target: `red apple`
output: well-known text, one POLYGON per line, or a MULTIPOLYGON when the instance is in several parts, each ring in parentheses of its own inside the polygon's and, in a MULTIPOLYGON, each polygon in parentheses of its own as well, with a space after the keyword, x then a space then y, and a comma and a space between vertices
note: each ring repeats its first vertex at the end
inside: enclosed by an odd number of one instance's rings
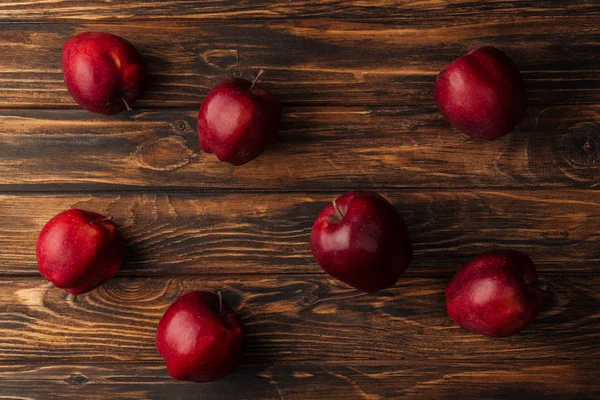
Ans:
POLYGON ((108 33, 84 32, 68 40, 63 47, 62 56, 62 69, 65 83, 70 93, 76 102, 84 108, 91 112, 109 115, 115 114, 129 108, 129 103, 133 102, 140 92, 145 76, 145 70, 142 57, 133 45, 124 39, 108 33))
POLYGON ((412 259, 412 247, 407 229, 402 217, 387 200, 377 194, 368 192, 353 191, 342 196, 325 207, 319 215, 312 228, 310 243, 314 257, 323 270, 335 278, 364 292, 371 293, 393 286, 412 259))
POLYGON ((243 334, 240 320, 233 311, 222 302, 221 296, 205 291, 195 291, 186 294, 175 301, 164 314, 159 323, 156 336, 156 345, 159 353, 165 360, 169 374, 176 379, 197 382, 208 382, 228 375, 234 371, 241 361, 243 350, 243 334))
POLYGON ((76 209, 71 209, 60 213, 47 222, 39 234, 36 251, 39 271, 43 276, 57 287, 74 294, 80 294, 91 291, 113 277, 121 266, 124 255, 124 242, 118 230, 117 225, 107 218, 97 213, 76 209))
POLYGON ((537 275, 535 267, 532 261, 527 255, 515 250, 498 250, 483 253, 466 263, 457 273, 450 282, 446 289, 446 300, 448 313, 457 325, 474 332, 493 337, 506 337, 521 331, 533 320, 539 315, 542 301, 542 291, 535 286, 537 282, 537 275))
POLYGON ((524 117, 526 112, 526 96, 524 83, 517 67, 511 59, 501 51, 493 47, 486 46, 472 51, 456 60, 446 69, 439 74, 435 83, 435 96, 438 107, 451 124, 460 131, 473 137, 492 140, 511 132, 524 117))
POLYGON ((205 152, 215 154, 219 160, 224 161, 236 166, 243 165, 258 157, 275 138, 278 131, 281 119, 281 110, 277 100, 271 93, 255 85, 256 81, 264 71, 261 71, 253 83, 241 78, 228 79, 218 84, 211 90, 201 106, 198 116, 198 133, 201 146, 205 152))

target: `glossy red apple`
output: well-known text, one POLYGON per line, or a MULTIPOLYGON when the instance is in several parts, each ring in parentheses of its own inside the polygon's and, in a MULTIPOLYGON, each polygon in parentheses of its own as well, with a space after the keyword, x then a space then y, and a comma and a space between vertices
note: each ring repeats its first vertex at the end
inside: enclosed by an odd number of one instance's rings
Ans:
POLYGON ((402 217, 389 202, 377 194, 368 192, 353 191, 346 194, 326 206, 319 215, 312 228, 310 242, 314 258, 323 270, 335 278, 364 292, 371 293, 393 286, 397 281, 412 259, 412 247, 407 229, 402 217))
POLYGON ((455 61, 446 69, 439 74, 435 83, 435 98, 439 109, 452 125, 460 131, 473 137, 492 140, 511 132, 524 117, 526 112, 526 95, 524 83, 516 65, 507 55, 494 47, 486 46, 469 52, 455 61))
POLYGON ((176 379, 197 382, 206 382, 221 378, 232 373, 241 362, 243 350, 243 334, 240 320, 232 310, 223 303, 220 296, 206 291, 193 291, 179 298, 168 308, 159 323, 156 336, 156 345, 159 353, 165 360, 169 374, 176 379))
POLYGON ((124 242, 118 230, 117 225, 107 218, 97 213, 76 209, 71 209, 60 213, 47 222, 39 234, 36 251, 39 271, 43 276, 57 287, 74 294, 81 294, 92 290, 99 286, 113 277, 121 266, 124 255, 124 242))
POLYGON ((537 282, 537 275, 535 267, 531 259, 523 253, 513 250, 498 250, 483 253, 466 263, 457 273, 450 282, 446 289, 446 300, 448 313, 457 325, 474 332, 493 337, 506 337, 521 331, 533 320, 539 315, 542 301, 542 290, 535 286, 537 282))
POLYGON ((92 32, 83 32, 65 42, 62 53, 62 69, 65 83, 70 93, 76 102, 84 108, 92 112, 108 115, 116 114, 128 108, 139 94, 145 77, 145 70, 142 57, 133 45, 124 39, 108 33, 92 32))
POLYGON ((241 78, 228 79, 218 84, 211 90, 201 106, 198 116, 198 133, 201 146, 205 152, 215 154, 219 160, 238 166, 245 164, 259 156, 276 137, 281 119, 281 110, 277 99, 269 92, 255 85, 256 81, 264 71, 261 70, 253 83, 241 78))

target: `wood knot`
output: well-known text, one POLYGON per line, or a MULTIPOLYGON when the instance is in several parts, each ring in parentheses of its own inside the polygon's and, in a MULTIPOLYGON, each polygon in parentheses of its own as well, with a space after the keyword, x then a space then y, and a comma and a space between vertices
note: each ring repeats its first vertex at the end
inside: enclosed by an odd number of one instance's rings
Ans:
POLYGON ((568 139, 566 145, 566 159, 572 166, 581 167, 591 167, 599 164, 600 158, 600 125, 587 121, 585 122, 577 123, 567 128, 568 134, 568 139))
POLYGON ((89 380, 86 376, 79 374, 71 374, 66 380, 67 383, 73 386, 82 386, 89 382, 89 380))
POLYGON ((201 54, 202 60, 209 65, 217 68, 223 70, 228 70, 239 66, 240 58, 238 50, 234 49, 210 49, 201 54))
POLYGON ((183 132, 187 130, 187 126, 186 122, 182 121, 176 121, 174 127, 175 125, 175 129, 180 132, 183 132))
POLYGON ((313 304, 318 300, 318 296, 313 293, 311 293, 311 294, 303 296, 299 299, 300 304, 304 306, 308 306, 313 304))
POLYGON ((169 282, 146 279, 121 279, 114 279, 103 285, 97 290, 91 293, 87 301, 94 304, 96 307, 117 308, 124 312, 127 310, 143 310, 149 307, 151 308, 156 306, 156 301, 162 299, 170 289, 181 290, 175 284, 170 288, 169 282), (127 304, 126 308, 123 304, 127 304))
POLYGON ((157 171, 168 171, 180 168, 188 164, 195 155, 194 151, 190 148, 184 138, 180 136, 175 135, 157 139, 139 146, 135 153, 137 164, 144 168, 157 171))
POLYGON ((539 116, 534 134, 528 145, 528 153, 530 170, 541 177, 554 180, 559 173, 570 180, 594 183, 600 179, 600 115, 593 111, 587 111, 571 112, 571 109, 563 107, 545 109, 539 116))

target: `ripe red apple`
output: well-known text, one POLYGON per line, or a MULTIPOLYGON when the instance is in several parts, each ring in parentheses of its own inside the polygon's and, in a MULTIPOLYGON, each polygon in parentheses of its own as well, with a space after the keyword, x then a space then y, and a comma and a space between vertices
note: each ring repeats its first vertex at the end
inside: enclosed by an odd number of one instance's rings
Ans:
POLYGON ((118 230, 117 225, 108 218, 93 212, 76 209, 71 209, 60 213, 47 222, 39 234, 36 251, 39 271, 43 276, 57 287, 64 289, 73 294, 81 294, 91 291, 113 277, 121 266, 124 255, 124 242, 118 230))
POLYGON ((517 67, 511 59, 501 51, 493 47, 486 46, 469 52, 456 60, 446 69, 439 73, 435 83, 435 98, 439 109, 453 126, 460 131, 473 137, 492 140, 511 132, 524 117, 526 112, 526 95, 524 83, 517 67))
POLYGON ((219 160, 238 166, 245 164, 258 157, 275 138, 278 131, 281 119, 281 110, 277 99, 269 92, 255 85, 256 81, 264 71, 261 70, 253 82, 238 78, 225 80, 218 84, 211 90, 201 106, 198 116, 198 133, 201 146, 205 152, 215 154, 219 160))
POLYGON ((371 293, 393 286, 412 259, 412 247, 407 229, 402 217, 387 200, 375 193, 354 191, 342 196, 325 207, 317 218, 312 228, 310 242, 314 257, 323 270, 335 278, 367 293, 371 293))
POLYGON ((222 302, 221 296, 205 291, 195 291, 186 294, 175 301, 164 314, 159 323, 156 336, 156 345, 159 353, 165 360, 169 374, 176 379, 197 382, 208 382, 228 375, 233 372, 240 363, 243 351, 243 334, 240 320, 233 311, 222 302))
POLYGON ((474 332, 493 337, 506 337, 521 331, 533 320, 539 315, 542 301, 542 291, 534 285, 537 283, 537 275, 535 267, 532 261, 527 255, 515 250, 498 250, 483 253, 466 263, 457 273, 450 282, 446 289, 446 300, 448 313, 457 325, 474 332))
POLYGON ((65 43, 62 53, 62 69, 65 83, 70 93, 76 102, 84 108, 91 112, 109 115, 115 114, 129 108, 129 104, 139 95, 145 76, 145 70, 142 57, 133 45, 124 39, 108 33, 90 32, 84 32, 73 37, 65 43))

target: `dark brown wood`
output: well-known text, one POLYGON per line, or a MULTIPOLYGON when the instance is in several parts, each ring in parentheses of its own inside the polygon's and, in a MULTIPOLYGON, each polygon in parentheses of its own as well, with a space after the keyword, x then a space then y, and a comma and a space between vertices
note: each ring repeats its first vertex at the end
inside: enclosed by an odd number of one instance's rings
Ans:
POLYGON ((180 382, 170 379, 164 366, 157 364, 120 364, 6 365, 0 368, 0 385, 4 390, 19 394, 19 399, 39 399, 43 398, 62 399, 85 398, 91 400, 104 400, 111 398, 126 400, 186 399, 251 400, 306 400, 329 399, 341 400, 356 399, 376 400, 400 398, 405 399, 487 399, 504 400, 508 398, 547 399, 550 393, 552 399, 577 400, 596 400, 600 394, 598 389, 585 390, 597 377, 596 369, 574 363, 548 361, 535 365, 522 362, 480 365, 454 362, 441 368, 414 360, 407 360, 391 365, 369 365, 287 364, 242 366, 230 377, 203 385, 180 382))
POLYGON ((261 84, 272 90, 284 104, 321 105, 411 105, 418 104, 433 105, 432 87, 436 74, 469 49, 484 45, 495 45, 507 52, 519 66, 526 81, 530 104, 547 105, 597 102, 599 94, 600 61, 596 55, 598 18, 583 16, 471 21, 419 19, 390 24, 373 21, 365 22, 311 19, 264 22, 175 23, 160 25, 151 21, 125 25, 105 24, 70 25, 52 24, 0 24, 3 48, 9 49, 0 53, 0 107, 77 107, 66 90, 60 69, 62 44, 71 36, 85 30, 109 31, 132 41, 147 59, 150 75, 148 88, 134 107, 199 107, 210 87, 226 76, 242 74, 250 78, 261 68, 267 70, 261 84))
POLYGON ((83 110, 0 110, 0 122, 4 128, 0 133, 0 190, 80 190, 154 188, 248 190, 292 190, 297 191, 399 188, 453 189, 476 188, 597 188, 600 182, 600 108, 597 104, 565 107, 531 107, 528 116, 517 132, 492 142, 471 139, 453 130, 434 107, 290 107, 285 109, 284 126, 277 142, 260 158, 240 168, 218 161, 216 157, 201 151, 196 132, 197 110, 140 110, 109 118, 94 115, 83 110))
MULTIPOLYGON (((338 193, 290 194, 174 194, 156 193, 152 194, 89 194, 1 195, 0 203, 0 275, 11 276, 15 275, 38 276, 35 254, 35 243, 38 234, 45 222, 59 212, 72 207, 87 209, 111 216, 120 225, 129 245, 126 263, 119 276, 168 276, 220 274, 271 276, 275 274, 322 274, 312 257, 309 245, 310 230, 315 218, 325 205, 337 197, 338 193)), ((480 252, 497 247, 512 247, 528 253, 535 261, 540 271, 563 274, 598 273, 600 260, 600 191, 509 191, 497 192, 475 191, 416 191, 412 192, 382 192, 405 217, 414 243, 415 258, 406 273, 413 276, 451 276, 462 263, 480 252)))
POLYGON ((124 2, 92 2, 84 0, 69 1, 68 8, 59 0, 41 2, 37 4, 24 0, 13 0, 6 4, 0 4, 0 21, 36 21, 43 20, 67 22, 98 20, 128 22, 152 19, 172 21, 191 20, 274 20, 292 18, 306 18, 373 19, 391 21, 399 21, 436 18, 469 20, 485 17, 500 19, 520 18, 534 16, 546 17, 551 16, 594 16, 600 14, 600 8, 594 0, 540 0, 496 1, 432 0, 422 1, 400 0, 371 0, 367 2, 358 0, 345 1, 331 0, 310 1, 306 0, 267 1, 239 0, 202 1, 174 0, 159 2, 148 0, 136 0, 124 2))
POLYGON ((421 0, 266 0, 149 1, 11 0, 0 4, 0 399, 178 399, 259 400, 522 399, 600 399, 597 362, 600 357, 600 269, 600 91, 600 3, 588 0, 421 0), (330 278, 313 261, 308 243, 312 222, 324 205, 348 189, 377 190, 393 202, 406 218, 415 245, 415 260, 395 288, 365 296, 330 278), (513 247, 529 253, 536 262, 545 294, 543 313, 526 331, 498 341, 457 329, 446 314, 443 290, 452 274, 469 257, 494 247, 513 247), (452 130, 434 106, 432 88, 436 74, 468 49, 490 44, 505 50, 520 67, 528 89, 529 113, 517 132, 490 143, 470 139, 452 130), (193 289, 220 290, 245 321, 248 344, 244 363, 231 377, 201 385, 172 381, 153 344, 158 318, 177 296, 193 289), (71 206, 110 214, 121 226, 128 243, 127 260, 116 279, 88 295, 73 297, 43 281, 36 270, 35 239, 48 218, 71 206), (210 87, 226 76, 252 77, 262 67, 268 71, 260 83, 281 98, 285 114, 281 136, 268 152, 247 166, 235 169, 200 151, 195 130, 196 112, 210 87), (105 118, 82 111, 66 92, 60 68, 60 48, 69 37, 86 30, 108 31, 129 39, 142 51, 149 65, 149 83, 133 112, 105 118))
POLYGON ((547 294, 543 313, 530 327, 518 335, 505 339, 494 339, 471 333, 456 327, 446 313, 444 291, 448 278, 404 278, 394 287, 370 296, 350 288, 326 276, 205 276, 197 278, 139 279, 114 279, 97 290, 85 295, 75 297, 55 288, 41 278, 5 278, 0 283, 0 307, 3 311, 0 347, 0 361, 22 363, 43 361, 52 363, 161 362, 155 347, 156 326, 164 311, 179 295, 198 289, 223 292, 224 301, 234 308, 244 323, 246 336, 245 363, 328 363, 338 365, 379 365, 403 360, 442 366, 455 361, 488 364, 510 361, 525 361, 540 365, 562 361, 575 362, 581 367, 593 369, 600 354, 600 342, 592 339, 600 335, 600 298, 597 291, 600 277, 592 275, 573 277, 544 274, 541 278, 547 294))

